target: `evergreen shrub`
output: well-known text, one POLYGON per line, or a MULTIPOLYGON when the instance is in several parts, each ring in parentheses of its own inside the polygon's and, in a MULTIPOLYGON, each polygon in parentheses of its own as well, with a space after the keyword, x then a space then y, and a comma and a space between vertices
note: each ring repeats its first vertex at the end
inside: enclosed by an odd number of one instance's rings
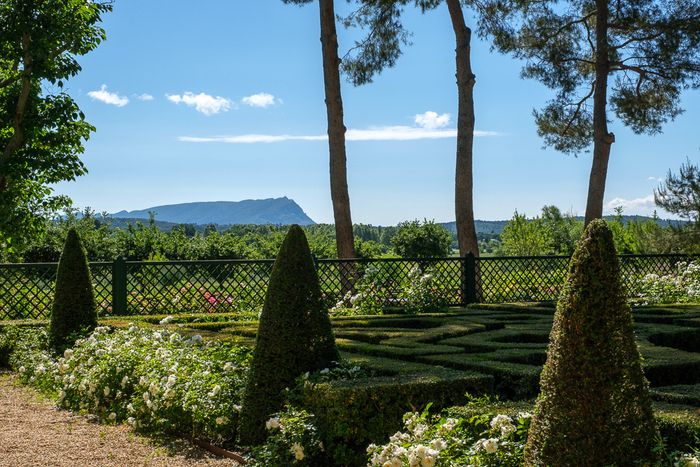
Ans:
POLYGON ((50 345, 59 352, 72 345, 76 337, 82 333, 87 333, 96 327, 97 323, 96 303, 92 283, 91 275, 86 254, 77 231, 73 228, 68 231, 63 251, 59 260, 50 326, 50 345))
POLYGON ((649 463, 653 457, 653 449, 658 433, 654 419, 648 385, 642 370, 639 352, 634 338, 631 310, 626 302, 611 231, 603 220, 595 220, 588 225, 572 257, 566 282, 555 313, 546 363, 543 369, 540 382, 541 387, 525 450, 525 466, 612 465, 631 465, 636 462, 649 463))
POLYGON ((283 390, 294 385, 295 379, 304 373, 331 367, 340 360, 327 310, 323 302, 319 282, 307 240, 303 231, 297 224, 290 228, 283 242, 273 267, 263 309, 260 318, 253 360, 245 393, 241 418, 240 441, 244 444, 257 444, 265 439, 265 423, 271 415, 282 408, 284 400, 283 390))

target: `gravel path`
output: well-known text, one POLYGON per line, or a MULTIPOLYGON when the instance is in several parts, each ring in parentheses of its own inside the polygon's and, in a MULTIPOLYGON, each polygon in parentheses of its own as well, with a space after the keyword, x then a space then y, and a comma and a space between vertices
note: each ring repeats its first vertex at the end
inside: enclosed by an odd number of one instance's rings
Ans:
POLYGON ((42 398, 33 389, 19 385, 14 376, 0 373, 0 466, 16 467, 45 466, 87 467, 98 466, 129 467, 134 466, 225 466, 230 467, 238 465, 231 460, 216 457, 183 441, 174 441, 165 446, 156 446, 146 438, 134 434, 127 425, 102 425, 88 421, 86 417, 55 408, 52 403, 42 398))

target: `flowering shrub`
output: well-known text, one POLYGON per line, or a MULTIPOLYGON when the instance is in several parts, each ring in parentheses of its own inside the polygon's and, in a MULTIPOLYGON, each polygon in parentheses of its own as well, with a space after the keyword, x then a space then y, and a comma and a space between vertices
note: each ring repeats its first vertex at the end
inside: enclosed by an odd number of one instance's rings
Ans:
POLYGON ((15 349, 10 362, 19 372, 21 380, 57 398, 60 406, 73 410, 82 410, 96 415, 104 422, 126 421, 142 432, 178 432, 220 441, 233 438, 249 360, 249 350, 220 343, 203 343, 201 336, 185 338, 179 334, 166 331, 154 331, 132 326, 128 329, 112 330, 106 327, 98 327, 89 337, 77 341, 74 348, 66 350, 57 360, 45 348, 46 332, 40 329, 35 338, 27 340, 15 349))
POLYGON ((367 266, 362 277, 355 285, 355 293, 349 292, 329 311, 334 314, 352 314, 361 314, 368 315, 379 314, 383 311, 384 304, 389 298, 388 290, 383 283, 381 271, 377 266, 371 264, 367 266))
POLYGON ((379 446, 372 444, 367 449, 369 466, 401 467, 463 466, 467 465, 480 466, 522 466, 522 453, 527 434, 531 415, 523 412, 516 417, 500 414, 490 419, 488 414, 473 416, 469 418, 460 417, 440 416, 430 417, 425 413, 409 413, 404 416, 405 430, 392 435, 387 444, 379 446))
POLYGON ((700 261, 694 261, 689 263, 679 262, 676 266, 676 270, 670 273, 662 275, 654 274, 648 274, 638 281, 636 285, 636 296, 633 300, 634 303, 640 305, 646 305, 695 302, 700 302, 700 261))
POLYGON ((285 410, 271 417, 266 423, 266 428, 268 432, 268 436, 264 444, 254 449, 254 458, 249 465, 257 466, 286 465, 304 466, 323 465, 323 445, 317 428, 314 422, 314 416, 303 410, 287 406, 285 410))
POLYGON ((331 309, 331 313, 338 314, 363 314, 367 315, 380 314, 388 303, 403 307, 407 313, 435 311, 445 306, 448 301, 443 290, 440 286, 433 270, 427 269, 424 273, 419 266, 415 266, 408 272, 408 282, 398 285, 392 284, 393 292, 387 287, 386 280, 387 274, 382 274, 381 269, 374 265, 369 265, 366 269, 364 275, 355 285, 355 294, 349 292, 331 309))
POLYGON ((428 269, 424 273, 418 266, 414 266, 410 271, 408 276, 409 282, 400 295, 401 300, 405 305, 407 311, 416 313, 421 312, 435 311, 447 305, 448 301, 443 292, 439 287, 434 272, 428 269))

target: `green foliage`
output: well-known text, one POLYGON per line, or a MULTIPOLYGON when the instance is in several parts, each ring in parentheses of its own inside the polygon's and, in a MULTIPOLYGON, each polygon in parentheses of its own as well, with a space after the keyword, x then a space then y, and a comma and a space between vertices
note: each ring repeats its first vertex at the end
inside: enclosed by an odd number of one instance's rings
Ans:
POLYGON ((608 105, 621 122, 637 133, 658 133, 666 122, 675 118, 681 111, 679 104, 682 89, 700 84, 700 34, 699 21, 700 5, 680 0, 661 2, 650 0, 606 2, 607 8, 595 8, 591 2, 569 1, 489 0, 486 4, 485 26, 494 37, 495 47, 526 61, 522 73, 523 77, 536 79, 557 92, 557 96, 535 115, 539 133, 547 144, 560 151, 576 153, 588 148, 593 141, 593 93, 609 92, 608 105), (597 54, 596 37, 598 14, 607 26, 602 38, 610 52, 602 76, 597 76, 596 62, 597 54), (597 80, 607 79, 610 85, 608 90, 592 86, 597 80))
POLYGON ((465 392, 481 394, 489 391, 492 381, 489 377, 473 373, 456 371, 434 366, 431 371, 425 373, 334 381, 316 384, 309 382, 304 386, 303 405, 316 416, 317 424, 323 435, 324 445, 331 459, 330 465, 347 466, 361 465, 364 456, 368 442, 379 440, 401 428, 402 414, 416 407, 423 407, 432 402, 434 408, 438 409, 465 401, 465 392))
POLYGON ((669 171, 663 184, 654 192, 655 203, 667 211, 678 215, 688 220, 690 224, 675 230, 675 236, 677 241, 684 246, 688 252, 700 252, 700 166, 691 164, 689 159, 680 168, 679 174, 675 175, 669 171))
POLYGON ((594 220, 588 226, 572 258, 566 283, 558 304, 551 333, 547 359, 540 381, 541 389, 525 452, 525 465, 627 465, 637 460, 651 461, 652 449, 657 432, 653 417, 647 381, 644 377, 632 327, 631 311, 625 301, 611 232, 603 220, 594 220))
POLYGON ((260 321, 252 366, 244 400, 241 424, 241 441, 247 445, 262 441, 265 435, 264 424, 271 414, 279 410, 283 403, 282 390, 291 386, 296 378, 305 372, 331 367, 340 360, 327 311, 323 303, 318 279, 307 241, 302 229, 296 225, 291 227, 281 247, 273 268, 260 321))
POLYGON ((248 349, 215 342, 204 345, 200 335, 186 338, 177 333, 149 330, 133 326, 127 329, 113 330, 107 327, 97 327, 89 337, 76 341, 75 347, 67 349, 58 359, 48 348, 48 335, 44 330, 2 331, 20 337, 10 357, 12 367, 18 371, 20 380, 35 387, 56 400, 61 407, 76 411, 85 411, 96 415, 104 423, 127 422, 138 431, 145 433, 190 435, 220 442, 235 439, 236 423, 250 356, 248 349))
POLYGON ((84 150, 83 143, 94 130, 72 98, 63 91, 64 81, 76 75, 81 69, 77 58, 90 52, 105 38, 105 31, 99 26, 103 14, 112 10, 111 3, 85 0, 47 0, 39 2, 29 2, 21 0, 3 0, 0 4, 0 24, 4 25, 0 33, 0 189, 0 243, 7 249, 19 250, 27 240, 41 233, 46 216, 68 205, 67 197, 53 195, 52 185, 60 181, 71 180, 85 173, 86 169, 79 157, 84 150))
POLYGON ((334 316, 341 315, 374 315, 383 313, 389 304, 393 304, 393 308, 401 307, 403 312, 411 314, 416 313, 434 312, 444 310, 449 300, 445 284, 449 283, 449 279, 442 277, 436 272, 436 268, 427 268, 424 273, 418 264, 411 268, 405 278, 398 279, 391 273, 392 263, 387 264, 370 264, 366 267, 362 276, 356 283, 354 289, 341 298, 330 311, 334 316))
POLYGON ((524 411, 513 417, 502 413, 493 415, 484 409, 483 403, 488 403, 488 399, 474 401, 475 408, 471 409, 471 403, 462 409, 466 412, 473 410, 477 413, 466 417, 458 409, 446 410, 441 415, 431 416, 427 414, 410 413, 404 414, 404 430, 392 435, 388 444, 378 446, 370 445, 368 452, 368 466, 432 466, 437 465, 453 467, 468 465, 510 467, 522 466, 522 452, 530 421, 531 414, 524 411))
POLYGON ((635 292, 634 303, 642 305, 650 305, 680 303, 700 303, 700 260, 688 263, 681 262, 676 265, 676 269, 665 274, 649 274, 640 279, 635 286, 635 292))
POLYGON ((272 416, 265 424, 269 434, 264 444, 253 449, 253 460, 249 465, 264 467, 271 466, 313 466, 322 467, 326 465, 323 445, 318 429, 315 424, 315 417, 304 410, 295 408, 287 405, 284 410, 272 416))
POLYGON ((91 275, 85 252, 78 234, 76 230, 72 229, 68 233, 63 251, 58 265, 53 305, 51 315, 51 324, 50 328, 51 344, 54 348, 60 351, 71 345, 76 335, 91 331, 97 324, 97 315, 95 297, 93 292, 91 275))
POLYGON ((392 243, 397 254, 402 257, 418 258, 441 257, 449 256, 452 241, 450 233, 443 227, 432 222, 426 220, 422 223, 417 220, 399 223, 396 233, 392 239, 392 243))
POLYGON ((503 254, 515 256, 538 256, 547 254, 551 251, 553 239, 550 232, 539 217, 532 220, 528 221, 525 215, 521 215, 516 210, 512 219, 506 224, 501 235, 501 250, 503 254))

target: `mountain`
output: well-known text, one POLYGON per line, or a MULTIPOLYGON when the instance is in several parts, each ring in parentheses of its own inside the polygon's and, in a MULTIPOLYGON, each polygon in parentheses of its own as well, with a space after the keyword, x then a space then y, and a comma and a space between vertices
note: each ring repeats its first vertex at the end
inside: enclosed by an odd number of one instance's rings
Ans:
POLYGON ((117 219, 149 219, 150 213, 154 213, 157 221, 161 221, 178 224, 197 224, 201 225, 214 224, 222 225, 245 224, 263 224, 286 225, 290 224, 309 225, 316 223, 307 216, 299 205, 293 200, 284 197, 258 200, 199 202, 185 203, 152 207, 141 210, 129 211, 122 211, 112 214, 111 217, 117 219))

